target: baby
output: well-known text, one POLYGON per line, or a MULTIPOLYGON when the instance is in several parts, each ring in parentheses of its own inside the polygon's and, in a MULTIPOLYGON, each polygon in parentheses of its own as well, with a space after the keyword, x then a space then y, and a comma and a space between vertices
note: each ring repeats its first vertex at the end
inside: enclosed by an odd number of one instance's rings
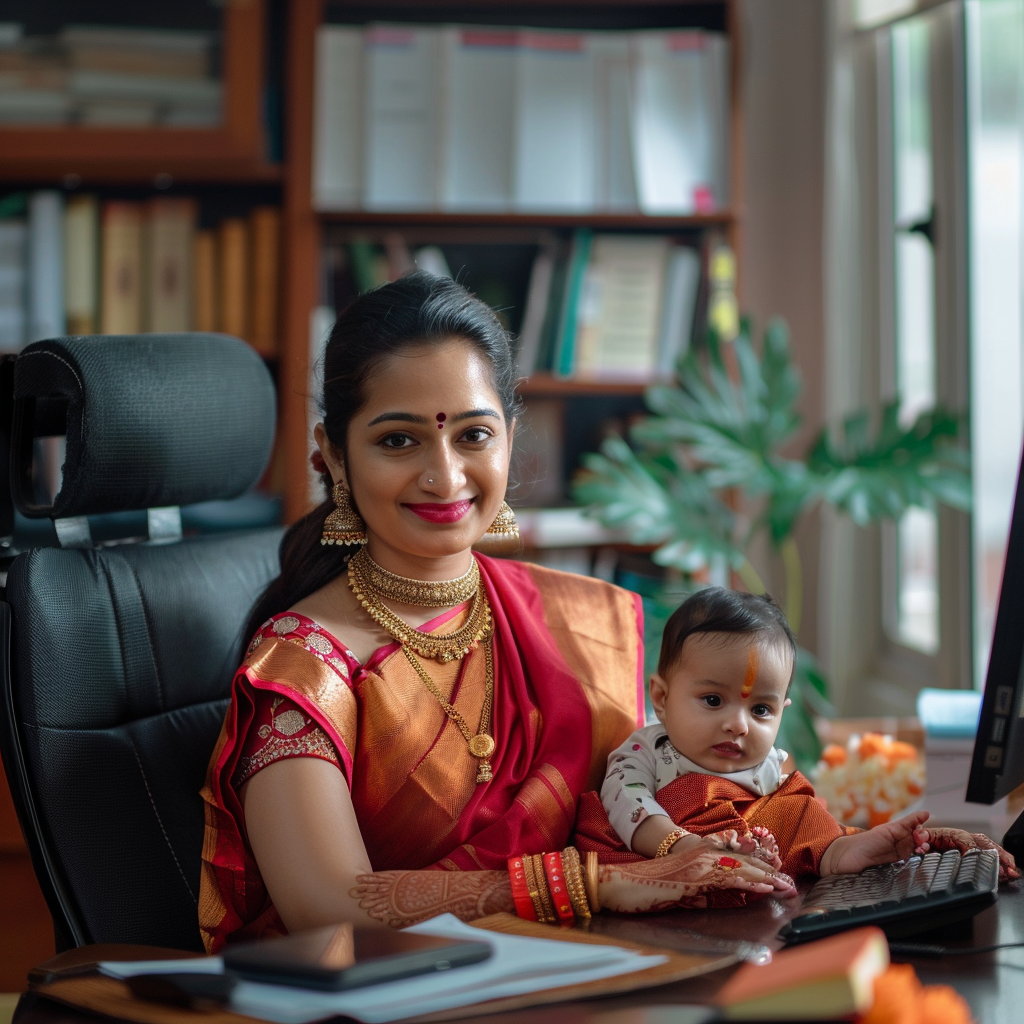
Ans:
MULTIPOLYGON (((607 852, 609 860, 661 856, 712 841, 720 849, 723 835, 735 837, 730 848, 757 856, 791 875, 851 873, 932 849, 994 847, 992 840, 953 829, 925 829, 928 813, 923 810, 863 832, 845 828, 829 815, 801 773, 782 774, 787 753, 774 746, 794 671, 796 644, 783 613, 770 598, 708 587, 685 601, 669 619, 664 633, 658 671, 651 679, 650 692, 658 722, 635 731, 610 757, 600 796, 611 828, 602 825, 600 809, 581 805, 579 830, 591 847, 607 852)), ((1002 877, 1019 877, 1011 856, 1000 850, 1002 877)))

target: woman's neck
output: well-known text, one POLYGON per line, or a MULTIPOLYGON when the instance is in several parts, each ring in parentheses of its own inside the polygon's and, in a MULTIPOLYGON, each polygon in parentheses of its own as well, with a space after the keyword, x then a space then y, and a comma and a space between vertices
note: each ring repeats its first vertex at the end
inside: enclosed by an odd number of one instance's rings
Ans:
POLYGON ((439 556, 419 556, 396 549, 375 537, 371 537, 367 544, 367 553, 380 567, 394 574, 423 582, 437 582, 457 579, 465 574, 471 567, 472 551, 468 549, 447 555, 439 556))

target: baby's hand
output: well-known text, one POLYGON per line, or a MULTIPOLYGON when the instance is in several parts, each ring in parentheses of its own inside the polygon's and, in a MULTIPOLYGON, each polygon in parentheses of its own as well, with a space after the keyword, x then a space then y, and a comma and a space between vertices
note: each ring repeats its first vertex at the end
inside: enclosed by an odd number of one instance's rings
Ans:
POLYGON ((819 872, 823 875, 858 873, 866 868, 907 858, 916 853, 927 852, 930 834, 928 830, 922 827, 930 815, 925 811, 917 811, 864 832, 836 839, 827 849, 819 866, 819 872))
POLYGON ((775 837, 765 827, 755 826, 751 831, 743 833, 730 829, 704 836, 703 844, 718 850, 741 853, 766 863, 776 872, 781 868, 782 862, 775 837))

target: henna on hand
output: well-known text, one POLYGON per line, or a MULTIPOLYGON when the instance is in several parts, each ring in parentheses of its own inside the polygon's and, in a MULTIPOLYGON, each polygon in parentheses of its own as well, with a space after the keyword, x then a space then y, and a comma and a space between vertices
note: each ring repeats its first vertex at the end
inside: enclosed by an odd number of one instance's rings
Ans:
POLYGON ((499 912, 516 913, 508 876, 505 871, 464 871, 421 870, 417 871, 383 871, 357 877, 357 884, 348 893, 371 918, 395 928, 402 928, 444 913, 451 913, 465 922, 499 912))
POLYGON ((714 894, 729 890, 742 890, 729 898, 733 904, 741 904, 749 899, 774 893, 789 895, 796 892, 792 880, 741 853, 723 856, 721 849, 709 844, 682 853, 637 863, 602 865, 599 875, 602 905, 623 912, 647 912, 676 906, 702 908, 715 901, 714 894))
POLYGON ((1020 871, 1016 866, 1014 857, 983 833, 969 833, 963 830, 951 828, 928 828, 923 830, 926 834, 926 840, 923 845, 925 849, 930 849, 936 852, 942 852, 955 849, 962 854, 975 849, 993 849, 999 852, 999 882, 1006 882, 1020 877, 1020 871))

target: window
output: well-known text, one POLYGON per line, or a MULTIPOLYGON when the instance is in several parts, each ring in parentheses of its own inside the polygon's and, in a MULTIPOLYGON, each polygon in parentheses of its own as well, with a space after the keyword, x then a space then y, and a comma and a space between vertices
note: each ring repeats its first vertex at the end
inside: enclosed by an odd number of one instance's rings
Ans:
POLYGON ((942 507, 935 513, 913 510, 888 528, 857 532, 826 524, 824 590, 834 607, 826 641, 826 664, 838 683, 837 704, 844 713, 912 712, 917 689, 924 685, 981 686, 984 679, 1020 454, 1024 419, 1024 285, 1024 0, 834 0, 829 182, 828 406, 831 420, 862 406, 877 407, 898 392, 905 422, 933 402, 968 413, 974 502, 970 517, 942 507))

